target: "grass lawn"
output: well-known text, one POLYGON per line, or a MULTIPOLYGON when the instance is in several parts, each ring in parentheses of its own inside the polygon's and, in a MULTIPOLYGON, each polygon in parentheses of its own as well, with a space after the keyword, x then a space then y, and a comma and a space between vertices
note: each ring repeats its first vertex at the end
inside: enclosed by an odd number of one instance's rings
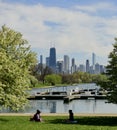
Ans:
POLYGON ((64 121, 67 119, 67 116, 44 116, 43 118, 44 122, 38 123, 40 122, 30 122, 29 119, 31 117, 27 116, 0 116, 0 130, 117 130, 117 117, 77 117, 76 115, 75 119, 79 122, 76 124, 68 124, 64 121))

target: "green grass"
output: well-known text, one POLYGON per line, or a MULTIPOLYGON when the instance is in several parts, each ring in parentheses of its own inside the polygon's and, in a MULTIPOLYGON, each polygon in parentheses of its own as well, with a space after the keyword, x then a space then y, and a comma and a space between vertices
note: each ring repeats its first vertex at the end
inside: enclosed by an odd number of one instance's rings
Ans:
POLYGON ((75 119, 79 121, 78 122, 77 124, 68 124, 64 121, 67 119, 67 116, 44 116, 43 118, 44 122, 38 123, 40 122, 30 122, 29 119, 31 117, 25 116, 0 116, 0 130, 117 130, 117 117, 75 117, 75 119))

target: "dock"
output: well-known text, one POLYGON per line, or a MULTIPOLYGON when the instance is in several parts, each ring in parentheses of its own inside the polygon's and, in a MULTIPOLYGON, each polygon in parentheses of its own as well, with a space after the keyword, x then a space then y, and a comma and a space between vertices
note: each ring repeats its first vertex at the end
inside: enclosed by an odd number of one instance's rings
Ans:
POLYGON ((67 92, 41 92, 43 93, 38 93, 34 95, 32 95, 29 97, 27 98, 30 100, 62 100, 65 102, 63 103, 68 103, 73 100, 80 99, 85 99, 83 100, 90 99, 106 99, 106 95, 105 94, 101 94, 101 95, 93 93, 94 94, 90 93, 85 92, 87 93, 82 92, 84 93, 74 92, 68 94, 67 92))
POLYGON ((52 100, 60 100, 64 98, 66 96, 62 95, 37 95, 35 96, 31 96, 27 98, 30 100, 47 100, 45 99, 52 100))

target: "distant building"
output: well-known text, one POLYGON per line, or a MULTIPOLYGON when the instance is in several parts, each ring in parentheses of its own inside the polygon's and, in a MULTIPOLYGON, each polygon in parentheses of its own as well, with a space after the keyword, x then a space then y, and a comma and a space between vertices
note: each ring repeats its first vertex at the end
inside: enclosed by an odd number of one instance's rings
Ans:
POLYGON ((51 71, 56 72, 56 50, 53 46, 51 49, 50 47, 50 51, 49 62, 49 67, 53 70, 51 71))
POLYGON ((97 62, 95 65, 95 74, 100 74, 100 66, 97 62))
POLYGON ((73 67, 74 65, 75 67, 75 59, 73 57, 71 61, 73 67))
POLYGON ((95 66, 96 62, 96 57, 95 53, 92 53, 92 66, 95 66))
POLYGON ((72 57, 71 64, 72 62, 71 67, 71 73, 77 72, 76 71, 77 68, 75 64, 75 59, 73 58, 72 57))
POLYGON ((43 57, 44 56, 40 55, 40 64, 43 64, 43 57))
POLYGON ((90 74, 94 74, 95 72, 94 66, 92 66, 94 65, 90 66, 90 74))
POLYGON ((46 57, 46 66, 50 67, 49 66, 49 57, 46 57))
POLYGON ((64 72, 65 74, 69 74, 69 63, 70 65, 69 60, 69 56, 68 55, 64 55, 64 72))
POLYGON ((86 72, 89 73, 90 73, 90 67, 89 60, 86 60, 86 72))
POLYGON ((85 65, 81 64, 80 63, 78 70, 78 71, 85 72, 85 65))
POLYGON ((58 73, 62 74, 63 72, 63 61, 57 61, 57 73, 58 73))
POLYGON ((105 73, 106 71, 105 67, 102 65, 100 65, 100 73, 105 73))

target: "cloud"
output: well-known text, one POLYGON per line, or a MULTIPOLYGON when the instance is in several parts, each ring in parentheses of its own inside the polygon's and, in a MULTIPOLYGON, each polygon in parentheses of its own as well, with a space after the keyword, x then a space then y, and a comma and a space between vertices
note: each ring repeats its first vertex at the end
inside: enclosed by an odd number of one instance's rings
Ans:
POLYGON ((72 53, 76 54, 79 52, 90 53, 95 52, 97 56, 98 55, 104 57, 106 57, 108 54, 112 49, 112 44, 114 41, 114 37, 116 37, 117 29, 116 31, 117 25, 116 26, 117 21, 117 17, 116 16, 110 17, 112 18, 104 17, 103 17, 99 15, 92 15, 88 12, 91 12, 96 13, 96 12, 101 10, 101 11, 105 10, 110 11, 110 10, 115 12, 115 5, 114 5, 107 3, 100 3, 96 5, 88 6, 77 6, 78 11, 77 9, 76 11, 76 5, 75 7, 70 9, 55 7, 48 7, 41 4, 34 5, 30 5, 4 3, 0 1, 0 25, 6 24, 8 26, 16 30, 21 32, 24 36, 24 38, 28 40, 32 47, 41 50, 45 48, 49 49, 51 44, 54 44, 56 46, 58 54, 62 54, 63 55, 67 53, 68 53, 68 55, 72 53), (83 13, 82 10, 86 10, 83 13))
POLYGON ((100 3, 95 3, 94 5, 94 3, 91 5, 86 5, 82 6, 78 5, 74 6, 76 10, 77 9, 80 11, 84 11, 92 13, 95 13, 99 11, 113 11, 111 12, 116 11, 117 11, 117 10, 116 6, 112 3, 106 2, 98 2, 100 3))

